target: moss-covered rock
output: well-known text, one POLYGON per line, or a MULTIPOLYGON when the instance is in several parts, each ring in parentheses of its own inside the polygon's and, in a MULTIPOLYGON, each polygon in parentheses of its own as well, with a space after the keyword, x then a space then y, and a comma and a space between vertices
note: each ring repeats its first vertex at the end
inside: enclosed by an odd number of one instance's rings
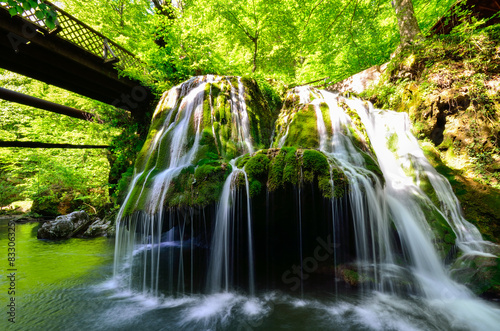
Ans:
POLYGON ((248 159, 245 167, 253 193, 259 193, 261 188, 266 188, 271 192, 291 186, 301 185, 302 181, 308 183, 316 183, 318 186, 324 198, 339 198, 343 196, 347 186, 347 180, 342 170, 334 164, 329 162, 327 158, 323 153, 316 150, 308 149, 297 149, 293 147, 285 147, 281 149, 272 149, 260 151, 248 159), (257 181, 261 184, 252 183, 257 181))
POLYGON ((451 267, 451 274, 453 278, 459 282, 468 286, 474 293, 491 297, 500 298, 500 258, 496 257, 478 256, 463 256, 456 260, 456 261, 451 267))
MULTIPOLYGON (((249 150, 248 139, 256 149, 269 146, 275 115, 270 110, 255 81, 249 78, 227 77, 196 77, 176 87, 164 94, 155 111, 146 141, 137 158, 136 173, 140 174, 135 183, 125 209, 125 215, 156 205, 165 207, 180 206, 204 206, 217 200, 228 172, 228 161, 249 150), (163 188, 165 200, 161 202, 148 203, 150 192, 154 184, 155 177, 165 172, 175 160, 177 168, 181 159, 184 164, 184 169, 176 169, 169 186, 163 188), (248 118, 249 139, 244 138, 246 127, 237 124, 248 118), (186 128, 182 137, 178 128, 183 122, 186 128), (174 152, 172 145, 181 142, 174 152), (187 102, 197 101, 194 107, 187 102), (186 114, 190 114, 190 118, 185 118, 186 114), (191 156, 190 160, 185 158, 191 156)), ((244 166, 247 160, 244 158, 239 161, 239 166, 244 166)), ((157 212, 149 209, 150 213, 157 212)))
POLYGON ((273 147, 288 146, 293 146, 297 148, 319 148, 319 137, 317 129, 317 119, 316 112, 313 105, 308 102, 311 100, 302 100, 295 90, 287 94, 283 107, 280 112, 277 120, 275 129, 276 137, 273 143, 273 147))
MULTIPOLYGON (((427 158, 439 173, 446 177, 452 186, 455 194, 459 200, 466 219, 476 226, 477 226, 485 239, 500 244, 500 190, 483 184, 470 178, 461 170, 456 170, 446 165, 441 158, 440 153, 431 143, 423 143, 422 148, 427 158)), ((434 196, 430 194, 431 199, 434 196)))

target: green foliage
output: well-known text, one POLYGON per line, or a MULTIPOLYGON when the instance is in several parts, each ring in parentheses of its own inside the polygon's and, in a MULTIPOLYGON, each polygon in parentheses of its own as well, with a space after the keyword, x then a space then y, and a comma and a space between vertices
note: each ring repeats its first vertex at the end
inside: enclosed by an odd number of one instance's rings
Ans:
MULTIPOLYGON (((386 62, 399 43, 395 14, 389 1, 347 1, 343 0, 327 1, 307 0, 299 2, 292 0, 269 1, 259 0, 248 2, 234 0, 178 1, 174 6, 167 2, 152 2, 148 0, 127 1, 123 0, 93 2, 91 7, 85 2, 74 0, 65 0, 58 3, 63 9, 133 52, 146 64, 146 70, 131 69, 124 73, 155 85, 158 91, 163 91, 194 75, 211 74, 238 75, 251 75, 258 80, 262 89, 265 80, 277 86, 280 95, 284 93, 284 87, 324 78, 330 81, 338 81, 373 65, 386 62)), ((413 0, 415 11, 422 30, 427 31, 448 9, 455 0, 447 0, 431 4, 422 0, 413 0)), ((279 100, 264 88, 264 92, 271 108, 277 107, 279 100)))
MULTIPOLYGON (((64 0, 66 10, 136 53, 148 66, 149 80, 163 90, 193 75, 209 74, 242 75, 253 74, 288 85, 302 83, 328 77, 330 81, 338 81, 373 65, 386 62, 399 42, 395 14, 390 2, 356 1, 325 1, 307 0, 299 2, 293 0, 271 1, 259 0, 248 2, 234 0, 180 1, 177 6, 167 8, 169 13, 151 9, 151 2, 146 0, 132 2, 123 0, 95 3, 90 12, 85 3, 74 0, 64 0)), ((454 1, 448 0, 430 5, 425 1, 415 0, 414 5, 421 29, 426 32, 454 1)))
MULTIPOLYGON (((109 202, 108 191, 108 174, 110 170, 106 150, 37 149, 4 148, 0 150, 0 185, 6 186, 1 195, 0 205, 4 206, 15 200, 34 200, 34 209, 40 214, 46 212, 51 214, 69 211, 79 208, 94 212, 109 202)), ((88 144, 107 145, 120 132, 111 126, 114 121, 111 107, 102 104, 28 78, 0 69, 0 85, 6 88, 93 113, 100 117, 106 124, 92 123, 21 105, 0 100, 0 136, 2 140, 13 141, 36 141, 50 143, 88 144)))
POLYGON ((10 8, 8 10, 11 16, 20 15, 27 11, 34 10, 34 14, 39 20, 43 20, 49 29, 54 29, 57 16, 55 11, 48 5, 42 0, 8 0, 7 3, 10 8))

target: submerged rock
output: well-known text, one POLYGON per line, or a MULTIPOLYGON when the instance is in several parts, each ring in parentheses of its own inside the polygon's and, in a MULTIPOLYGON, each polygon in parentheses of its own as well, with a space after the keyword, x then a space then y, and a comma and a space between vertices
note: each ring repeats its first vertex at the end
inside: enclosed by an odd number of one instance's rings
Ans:
POLYGON ((83 211, 76 211, 66 215, 59 216, 54 220, 46 222, 38 229, 37 238, 40 239, 49 239, 53 240, 62 239, 66 239, 75 235, 82 231, 90 223, 90 219, 87 213, 83 211))

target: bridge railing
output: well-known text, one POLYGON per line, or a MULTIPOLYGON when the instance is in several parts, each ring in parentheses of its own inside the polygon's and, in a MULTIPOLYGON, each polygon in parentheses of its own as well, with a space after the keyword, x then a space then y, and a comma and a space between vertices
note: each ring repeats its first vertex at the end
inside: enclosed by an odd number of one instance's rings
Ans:
MULTIPOLYGON (((56 28, 50 29, 46 24, 44 20, 37 17, 34 9, 27 10, 23 12, 22 17, 39 28, 43 32, 50 34, 57 34, 58 37, 67 41, 90 53, 102 58, 104 62, 111 62, 121 69, 136 68, 142 68, 143 64, 130 52, 116 43, 110 40, 97 31, 66 12, 52 3, 45 1, 45 3, 53 9, 56 14, 56 28)), ((0 2, 0 6, 8 9, 11 7, 5 2, 0 2)))

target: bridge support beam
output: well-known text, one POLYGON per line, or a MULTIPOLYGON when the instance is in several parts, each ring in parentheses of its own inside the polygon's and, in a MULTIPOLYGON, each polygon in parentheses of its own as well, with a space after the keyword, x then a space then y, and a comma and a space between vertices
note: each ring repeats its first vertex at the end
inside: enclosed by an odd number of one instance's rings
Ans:
POLYGON ((10 90, 0 87, 0 98, 5 100, 22 104, 42 109, 64 115, 93 122, 97 122, 102 124, 103 122, 99 119, 93 114, 86 112, 70 107, 51 102, 31 96, 14 91, 10 90))
POLYGON ((47 143, 28 141, 0 141, 0 148, 5 147, 29 148, 51 148, 74 149, 104 149, 109 148, 109 146, 101 145, 84 145, 62 144, 57 144, 47 143))

